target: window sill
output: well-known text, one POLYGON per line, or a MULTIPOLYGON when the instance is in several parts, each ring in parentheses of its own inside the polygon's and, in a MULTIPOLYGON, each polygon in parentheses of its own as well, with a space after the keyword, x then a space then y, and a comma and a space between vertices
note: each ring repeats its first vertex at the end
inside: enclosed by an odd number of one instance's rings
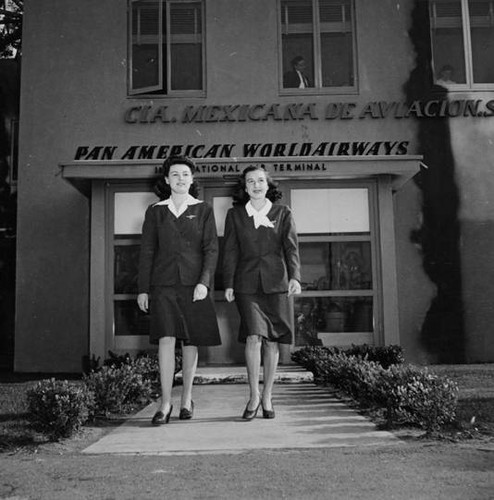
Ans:
POLYGON ((207 96, 205 91, 192 91, 188 92, 185 91, 181 92, 177 92, 165 94, 155 94, 151 93, 135 94, 128 94, 127 99, 139 100, 140 99, 192 99, 196 98, 201 99, 206 98, 207 96))
POLYGON ((357 88, 339 87, 329 87, 325 88, 316 88, 300 89, 296 88, 292 89, 279 89, 279 96, 305 96, 328 95, 358 95, 359 93, 357 88))

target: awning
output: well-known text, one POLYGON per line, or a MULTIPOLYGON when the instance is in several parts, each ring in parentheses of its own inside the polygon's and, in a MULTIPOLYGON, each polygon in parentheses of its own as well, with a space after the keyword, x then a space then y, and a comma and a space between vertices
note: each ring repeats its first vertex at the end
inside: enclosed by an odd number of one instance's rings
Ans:
MULTIPOLYGON (((385 176, 390 178, 393 190, 399 189, 425 166, 422 162, 422 155, 394 155, 387 156, 278 157, 222 158, 193 159, 196 165, 195 176, 199 179, 212 179, 219 178, 230 179, 238 176, 247 165, 262 164, 275 180, 280 180, 297 178, 316 179, 368 179, 385 176)), ((151 180, 159 176, 163 160, 109 160, 99 161, 85 160, 60 164, 62 177, 70 182, 84 194, 90 195, 91 181, 96 180, 151 180)))

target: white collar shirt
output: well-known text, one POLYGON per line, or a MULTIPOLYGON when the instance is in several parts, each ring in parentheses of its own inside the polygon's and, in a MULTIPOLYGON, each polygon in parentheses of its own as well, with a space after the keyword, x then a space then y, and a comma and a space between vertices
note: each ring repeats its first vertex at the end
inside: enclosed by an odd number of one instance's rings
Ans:
POLYGON ((185 200, 178 209, 172 201, 171 196, 165 200, 156 203, 156 205, 162 205, 167 206, 171 213, 177 218, 181 216, 187 209, 190 206, 202 203, 202 201, 195 198, 189 194, 185 200))
POLYGON ((274 228, 274 224, 271 222, 267 216, 272 207, 272 202, 268 199, 266 199, 266 202, 263 208, 259 211, 255 209, 250 201, 245 205, 245 208, 249 217, 253 217, 254 225, 257 230, 261 226, 267 227, 274 228))

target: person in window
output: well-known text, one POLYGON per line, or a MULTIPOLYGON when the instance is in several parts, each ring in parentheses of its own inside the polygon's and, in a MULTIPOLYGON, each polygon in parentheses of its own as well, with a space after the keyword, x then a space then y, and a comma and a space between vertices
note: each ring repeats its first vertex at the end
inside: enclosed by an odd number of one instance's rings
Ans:
POLYGON ((225 223, 224 270, 225 297, 228 302, 236 301, 241 321, 238 340, 245 344, 245 354, 250 396, 242 416, 245 420, 253 420, 261 405, 263 418, 274 418, 275 414, 272 403, 272 393, 279 357, 279 344, 291 344, 293 335, 291 324, 289 301, 288 297, 301 292, 300 277, 300 261, 296 229, 290 209, 286 206, 273 203, 281 198, 281 194, 263 168, 258 166, 249 166, 243 171, 234 197, 234 207, 228 211, 225 223), (261 355, 263 359, 263 391, 261 396, 259 389, 259 380, 261 355))
POLYGON ((194 164, 190 159, 179 157, 170 157, 163 164, 163 176, 157 184, 155 191, 162 200, 148 207, 143 225, 139 267, 137 304, 142 311, 150 313, 150 343, 159 345, 158 352, 162 395, 160 405, 152 420, 155 425, 168 423, 172 411, 171 394, 175 368, 175 348, 178 341, 182 346, 182 362, 183 384, 179 419, 186 420, 192 418, 194 409, 192 398, 192 388, 198 360, 198 345, 211 346, 221 344, 215 311, 209 292, 214 275, 218 254, 218 243, 215 222, 212 207, 196 198, 197 191, 193 179, 194 164))
POLYGON ((296 56, 291 62, 292 69, 284 74, 283 83, 284 88, 301 88, 299 89, 307 88, 312 86, 310 81, 304 72, 306 67, 305 59, 301 56, 296 56))
POLYGON ((440 70, 438 79, 436 81, 436 85, 439 85, 444 87, 447 88, 452 85, 456 83, 453 78, 454 72, 454 68, 450 65, 444 65, 440 70))

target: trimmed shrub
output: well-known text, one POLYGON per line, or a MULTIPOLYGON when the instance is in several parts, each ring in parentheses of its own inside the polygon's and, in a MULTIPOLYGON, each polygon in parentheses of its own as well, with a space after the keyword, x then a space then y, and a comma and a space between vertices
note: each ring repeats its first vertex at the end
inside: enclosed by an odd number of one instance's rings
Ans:
POLYGON ((46 435, 52 440, 69 437, 79 430, 89 419, 94 400, 94 394, 82 383, 63 381, 53 379, 43 380, 27 391, 27 397, 30 419, 35 427, 46 435))
MULTIPOLYGON (((131 364, 133 360, 129 353, 121 354, 117 354, 109 350, 108 353, 108 357, 103 362, 103 366, 107 366, 115 368, 120 368, 121 366, 131 364)), ((97 366, 94 371, 97 371, 101 367, 97 366)))
POLYGON ((458 396, 458 387, 449 379, 441 378, 422 369, 410 365, 392 364, 387 368, 375 361, 371 361, 358 355, 347 355, 348 351, 340 352, 322 348, 308 348, 294 357, 308 369, 313 371, 316 383, 328 383, 344 391, 353 398, 362 406, 383 408, 388 426, 401 422, 419 426, 429 433, 438 430, 441 426, 454 420, 458 396))
POLYGON ((94 413, 98 415, 123 414, 128 412, 150 401, 151 397, 151 382, 143 377, 136 367, 134 362, 127 364, 123 364, 119 367, 107 366, 103 366, 100 370, 91 372, 89 375, 84 376, 84 381, 88 387, 94 394, 95 399, 94 408, 94 413))
POLYGON ((353 345, 353 343, 351 348, 344 351, 348 356, 353 355, 369 361, 373 361, 385 368, 389 368, 390 366, 404 363, 403 347, 397 345, 379 346, 371 346, 366 344, 358 345, 353 345))
POLYGON ((371 405, 375 404, 377 396, 376 392, 380 375, 384 369, 377 363, 370 361, 363 360, 356 356, 348 356, 343 353, 333 354, 329 354, 323 359, 320 358, 316 364, 319 371, 319 378, 322 383, 329 383, 344 391, 358 401, 363 406, 371 405))
MULTIPOLYGON (((149 381, 151 385, 151 390, 152 394, 160 394, 160 387, 159 364, 157 353, 149 353, 145 352, 139 353, 134 359, 127 353, 123 355, 117 355, 110 351, 109 352, 109 357, 104 362, 104 366, 107 366, 115 368, 120 368, 123 366, 132 366, 135 372, 141 375, 145 381, 149 381)), ((181 369, 181 358, 177 356, 180 354, 177 350, 175 360, 176 362, 175 373, 181 369)))
MULTIPOLYGON (((128 364, 135 364, 136 361, 142 361, 143 367, 148 366, 150 371, 155 370, 159 371, 157 352, 147 352, 145 351, 141 352, 134 358, 128 353, 121 355, 108 351, 109 357, 103 361, 103 365, 106 366, 119 367, 128 364)), ((182 368, 182 356, 180 348, 176 348, 175 355, 175 374, 179 372, 182 368)), ((94 369, 97 371, 98 367, 94 369)))
POLYGON ((307 362, 319 356, 321 352, 327 349, 323 347, 316 347, 308 346, 300 348, 296 351, 292 352, 291 359, 296 363, 307 369, 307 362))
MULTIPOLYGON (((142 376, 145 381, 149 382, 151 394, 152 397, 159 397, 161 393, 161 388, 159 367, 159 363, 157 354, 147 354, 143 355, 140 355, 134 360, 133 365, 136 372, 142 376)), ((176 356, 176 367, 179 364, 176 356)), ((179 371, 175 368, 175 374, 179 371)), ((181 363, 180 368, 181 370, 181 363)))
POLYGON ((312 372, 316 381, 320 377, 319 368, 321 362, 329 356, 339 351, 338 350, 321 346, 306 346, 292 353, 291 356, 292 360, 303 367, 308 371, 312 372))
MULTIPOLYGON (((103 365, 115 368, 119 368, 126 365, 132 366, 136 373, 140 373, 145 381, 149 381, 151 385, 151 393, 153 397, 159 397, 161 390, 159 368, 159 362, 157 352, 141 352, 134 359, 127 353, 122 355, 118 355, 109 350, 109 358, 105 359, 103 365)), ((175 376, 182 368, 182 358, 181 349, 177 348, 175 352, 175 376)), ((98 371, 99 368, 93 371, 98 371)))
POLYGON ((456 383, 448 379, 430 373, 426 370, 417 370, 406 384, 395 386, 394 391, 396 395, 398 416, 425 429, 429 433, 437 431, 444 425, 454 421, 458 402, 458 387, 456 383))
MULTIPOLYGON (((375 362, 384 368, 388 368, 391 366, 404 363, 403 347, 397 345, 381 346, 372 346, 365 344, 361 345, 352 345, 350 349, 343 350, 336 347, 316 346, 310 346, 304 347, 292 353, 292 360, 304 367, 309 371, 314 372, 315 359, 324 359, 329 355, 331 356, 340 354, 348 356, 353 356, 365 360, 375 362)), ((315 377, 318 374, 314 373, 315 377)))

